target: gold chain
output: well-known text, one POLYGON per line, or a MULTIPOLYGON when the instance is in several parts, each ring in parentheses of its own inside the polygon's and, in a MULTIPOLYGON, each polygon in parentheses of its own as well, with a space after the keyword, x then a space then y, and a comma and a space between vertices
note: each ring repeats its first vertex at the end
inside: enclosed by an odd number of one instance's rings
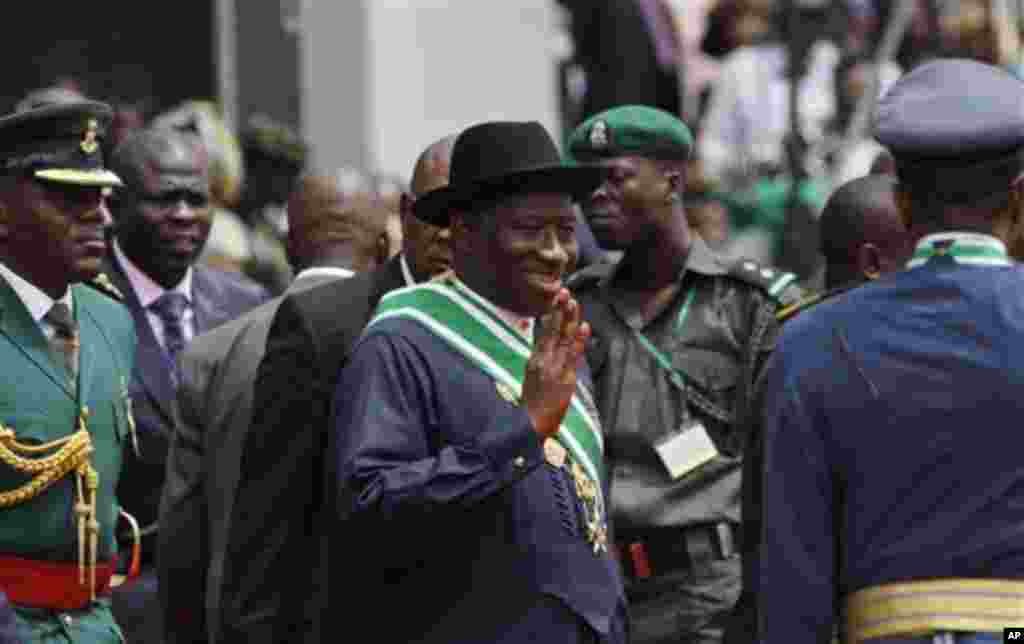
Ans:
POLYGON ((30 481, 10 491, 0 492, 0 509, 23 504, 37 497, 62 478, 72 472, 76 475, 77 500, 74 507, 78 531, 80 583, 90 585, 91 597, 95 599, 96 567, 98 551, 99 525, 96 516, 96 495, 99 485, 99 476, 90 461, 94 448, 85 423, 85 409, 79 417, 79 429, 69 436, 42 445, 31 445, 18 442, 14 430, 0 424, 0 460, 18 472, 32 477, 30 481), (58 450, 47 456, 38 456, 54 450, 58 450))
POLYGON ((30 481, 11 491, 0 492, 0 508, 11 507, 32 500, 70 472, 88 464, 93 448, 90 435, 83 428, 67 437, 42 445, 27 445, 17 441, 13 430, 0 425, 0 460, 20 473, 34 477, 30 481), (59 450, 50 456, 33 458, 31 455, 53 450, 59 450))

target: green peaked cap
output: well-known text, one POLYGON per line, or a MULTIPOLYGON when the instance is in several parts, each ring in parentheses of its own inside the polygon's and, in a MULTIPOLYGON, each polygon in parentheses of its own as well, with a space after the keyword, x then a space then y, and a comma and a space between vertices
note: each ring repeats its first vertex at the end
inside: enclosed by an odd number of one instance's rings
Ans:
POLYGON ((686 161, 693 149, 693 137, 689 129, 680 119, 665 111, 652 107, 637 105, 627 105, 610 109, 592 116, 577 127, 569 137, 567 159, 568 163, 583 163, 597 159, 622 156, 638 156, 657 159, 686 161))

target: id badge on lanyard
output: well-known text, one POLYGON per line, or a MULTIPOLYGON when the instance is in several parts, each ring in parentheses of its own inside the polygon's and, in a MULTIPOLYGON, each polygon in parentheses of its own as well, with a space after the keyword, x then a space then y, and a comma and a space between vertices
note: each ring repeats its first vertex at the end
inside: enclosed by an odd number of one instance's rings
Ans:
MULTIPOLYGON (((702 422, 691 417, 687 419, 677 431, 655 443, 654 448, 673 480, 681 478, 716 457, 719 453, 702 422)), ((655 359, 661 368, 668 372, 671 384, 688 396, 692 393, 686 385, 681 374, 672 366, 670 360, 638 329, 633 330, 641 344, 655 359)), ((696 289, 694 285, 688 293, 675 325, 676 333, 680 333, 686 320, 696 289)))

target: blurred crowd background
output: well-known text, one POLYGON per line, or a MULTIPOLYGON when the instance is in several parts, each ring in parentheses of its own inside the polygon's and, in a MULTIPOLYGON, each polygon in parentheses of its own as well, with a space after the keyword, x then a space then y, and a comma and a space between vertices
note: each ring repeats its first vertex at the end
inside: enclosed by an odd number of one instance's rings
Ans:
POLYGON ((292 278, 285 251, 287 199, 297 178, 312 168, 335 177, 346 209, 379 219, 387 229, 394 253, 401 247, 398 201, 417 151, 428 141, 488 118, 535 118, 563 136, 588 115, 622 103, 650 104, 680 115, 697 135, 698 146, 689 171, 688 212, 692 225, 723 254, 753 258, 794 271, 811 287, 821 285, 816 216, 832 188, 873 168, 885 172, 886 154, 869 136, 873 103, 895 79, 918 64, 937 57, 970 57, 1022 73, 1022 0, 463 0, 345 0, 271 0, 258 2, 181 2, 172 7, 147 3, 24 8, 23 25, 5 42, 9 63, 2 92, 9 107, 33 88, 58 87, 112 103, 117 110, 111 148, 133 130, 158 121, 197 133, 206 143, 213 162, 216 217, 203 262, 247 274, 279 294, 292 278))

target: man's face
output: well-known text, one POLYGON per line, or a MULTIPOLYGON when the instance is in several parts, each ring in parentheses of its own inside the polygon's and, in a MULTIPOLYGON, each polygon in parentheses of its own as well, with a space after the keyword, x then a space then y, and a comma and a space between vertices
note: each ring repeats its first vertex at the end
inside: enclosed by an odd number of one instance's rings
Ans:
POLYGON ((429 278, 450 269, 452 265, 452 252, 450 231, 448 227, 438 227, 419 220, 411 211, 416 198, 410 194, 403 194, 401 202, 401 241, 403 251, 413 273, 420 278, 429 278))
POLYGON ((562 280, 569 267, 575 265, 578 252, 575 232, 576 218, 570 199, 566 195, 537 193, 505 200, 491 213, 483 215, 492 220, 477 222, 467 233, 472 237, 475 270, 489 272, 491 292, 499 305, 519 314, 537 316, 547 312, 551 301, 562 286, 562 280))
POLYGON ((599 164, 609 169, 608 177, 604 184, 589 195, 582 205, 584 214, 597 240, 602 247, 612 250, 625 250, 635 243, 646 239, 656 232, 658 223, 658 212, 662 209, 669 191, 666 178, 656 163, 642 157, 620 157, 602 160, 599 164))
POLYGON ((209 182, 206 162, 198 150, 192 146, 177 145, 142 163, 137 184, 130 186, 127 207, 120 209, 121 219, 118 223, 118 238, 131 258, 150 276, 167 288, 176 284, 199 256, 208 238, 212 220, 212 214, 209 201, 209 182))
POLYGON ((0 229, 6 228, 6 254, 18 272, 39 288, 60 291, 68 284, 92 279, 100 272, 102 260, 106 253, 104 230, 110 222, 104 205, 103 189, 48 182, 28 177, 12 178, 11 188, 3 197, 3 224, 0 229))

